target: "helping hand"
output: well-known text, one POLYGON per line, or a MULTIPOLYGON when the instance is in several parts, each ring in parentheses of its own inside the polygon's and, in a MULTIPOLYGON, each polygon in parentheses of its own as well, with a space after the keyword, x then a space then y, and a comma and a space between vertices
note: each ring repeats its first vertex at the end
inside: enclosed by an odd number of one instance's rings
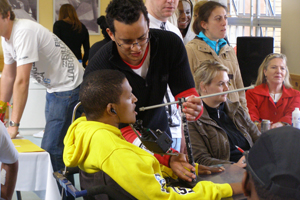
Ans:
POLYGON ((193 121, 197 118, 200 113, 202 109, 202 100, 199 98, 195 98, 194 94, 187 99, 187 102, 184 102, 183 105, 183 111, 186 115, 187 120, 189 121, 193 121))

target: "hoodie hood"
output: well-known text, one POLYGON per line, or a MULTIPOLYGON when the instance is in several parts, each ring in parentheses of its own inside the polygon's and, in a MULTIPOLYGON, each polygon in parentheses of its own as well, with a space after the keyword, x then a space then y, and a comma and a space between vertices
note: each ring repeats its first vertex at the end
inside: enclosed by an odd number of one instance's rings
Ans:
POLYGON ((104 130, 112 132, 120 138, 124 139, 119 129, 113 126, 96 121, 87 121, 85 117, 81 117, 74 121, 70 126, 64 139, 64 145, 65 145, 64 149, 63 158, 64 162, 67 167, 71 167, 82 166, 85 162, 90 150, 90 143, 95 134, 99 134, 99 130, 104 130))

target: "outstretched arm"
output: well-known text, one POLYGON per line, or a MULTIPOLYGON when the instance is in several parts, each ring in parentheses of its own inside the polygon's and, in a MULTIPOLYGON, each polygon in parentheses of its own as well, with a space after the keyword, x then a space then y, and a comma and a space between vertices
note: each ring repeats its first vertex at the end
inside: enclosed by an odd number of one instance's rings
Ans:
MULTIPOLYGON (((32 63, 28 64, 27 64, 19 66, 17 68, 16 78, 14 82, 13 89, 13 107, 11 116, 11 120, 16 123, 19 123, 21 119, 26 103, 28 95, 28 89, 29 85, 30 73, 32 65, 32 63)), ((11 138, 15 138, 18 133, 18 127, 13 127, 9 126, 8 130, 8 134, 9 132, 11 138)))

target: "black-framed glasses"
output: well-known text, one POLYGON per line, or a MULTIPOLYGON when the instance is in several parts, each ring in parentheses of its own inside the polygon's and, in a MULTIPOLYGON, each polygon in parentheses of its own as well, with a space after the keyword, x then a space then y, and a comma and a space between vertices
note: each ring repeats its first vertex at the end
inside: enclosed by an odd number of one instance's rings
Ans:
POLYGON ((123 44, 120 44, 116 41, 115 41, 118 46, 124 49, 129 50, 127 49, 131 49, 135 46, 133 45, 137 45, 141 47, 142 46, 148 43, 149 42, 151 37, 150 36, 148 31, 148 36, 149 37, 145 38, 136 39, 137 42, 131 43, 124 42, 123 44))

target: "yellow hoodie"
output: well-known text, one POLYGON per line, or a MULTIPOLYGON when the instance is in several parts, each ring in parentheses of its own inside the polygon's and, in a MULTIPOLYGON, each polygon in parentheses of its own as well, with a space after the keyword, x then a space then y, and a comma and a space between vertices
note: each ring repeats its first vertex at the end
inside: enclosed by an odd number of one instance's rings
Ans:
POLYGON ((72 167, 79 166, 80 169, 88 173, 94 173, 101 170, 105 172, 125 190, 138 199, 183 199, 205 199, 209 200, 216 199, 220 199, 225 197, 232 196, 232 190, 229 184, 216 184, 206 181, 199 182, 194 188, 172 187, 167 187, 166 182, 162 175, 162 170, 167 167, 160 165, 156 158, 151 154, 128 142, 123 137, 119 129, 113 126, 99 122, 91 121, 87 121, 85 117, 81 117, 74 122, 69 128, 66 136, 64 140, 65 147, 63 156, 64 162, 67 167, 72 167))

